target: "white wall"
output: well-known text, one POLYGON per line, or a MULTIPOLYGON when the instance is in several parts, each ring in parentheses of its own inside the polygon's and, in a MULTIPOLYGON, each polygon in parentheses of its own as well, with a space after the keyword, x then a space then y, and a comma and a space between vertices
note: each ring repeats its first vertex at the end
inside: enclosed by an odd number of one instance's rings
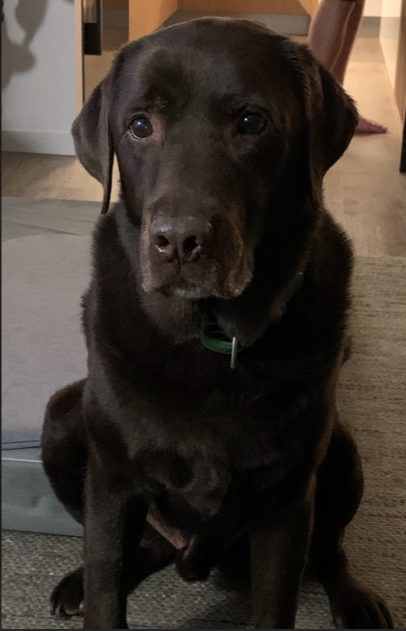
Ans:
POLYGON ((382 4, 386 2, 386 0, 366 0, 364 12, 364 16, 373 16, 377 17, 381 16, 382 4))
POLYGON ((6 0, 4 4, 5 19, 2 26, 2 52, 3 150, 73 155, 74 151, 70 128, 78 110, 81 100, 80 0, 6 0))
MULTIPOLYGON (((382 3, 386 2, 388 0, 366 0, 364 12, 364 16, 368 16, 369 17, 371 16, 378 17, 381 15, 381 11, 382 3)), ((318 0, 319 4, 322 0, 318 0)))
POLYGON ((402 4, 402 0, 384 0, 382 8, 382 12, 380 32, 380 39, 382 51, 384 56, 390 80, 393 88, 395 87, 396 67, 399 43, 402 4))

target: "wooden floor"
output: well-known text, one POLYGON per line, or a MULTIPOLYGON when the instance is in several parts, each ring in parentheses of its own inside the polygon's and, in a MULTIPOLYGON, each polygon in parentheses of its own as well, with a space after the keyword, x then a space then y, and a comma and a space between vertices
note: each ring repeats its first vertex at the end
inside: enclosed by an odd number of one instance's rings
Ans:
MULTIPOLYGON (((326 178, 326 205, 353 240, 356 254, 366 256, 390 255, 395 256, 406 256, 406 176, 399 173, 401 145, 401 121, 393 96, 378 40, 371 38, 359 38, 356 44, 347 77, 346 88, 357 101, 361 111, 364 115, 389 125, 389 134, 376 136, 356 136, 344 157, 331 169, 326 178)), ((2 156, 3 195, 42 198, 62 198, 100 201, 102 197, 100 184, 86 173, 74 157, 8 153, 2 156)))

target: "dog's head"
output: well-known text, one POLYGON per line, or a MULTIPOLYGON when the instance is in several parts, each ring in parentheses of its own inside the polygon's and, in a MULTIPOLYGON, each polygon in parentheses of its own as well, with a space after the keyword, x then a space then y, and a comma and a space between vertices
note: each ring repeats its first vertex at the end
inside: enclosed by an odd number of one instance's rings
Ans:
POLYGON ((120 52, 110 73, 94 91, 72 128, 78 156, 84 167, 104 185, 103 211, 108 210, 114 153, 119 163, 122 194, 130 219, 141 226, 141 266, 143 290, 198 299, 210 297, 231 298, 240 296, 253 278, 256 249, 266 238, 266 248, 289 248, 289 239, 298 247, 307 243, 322 210, 322 180, 326 171, 344 152, 353 134, 357 117, 352 101, 330 75, 315 60, 307 49, 248 21, 221 19, 201 19, 159 31, 127 46, 120 52))

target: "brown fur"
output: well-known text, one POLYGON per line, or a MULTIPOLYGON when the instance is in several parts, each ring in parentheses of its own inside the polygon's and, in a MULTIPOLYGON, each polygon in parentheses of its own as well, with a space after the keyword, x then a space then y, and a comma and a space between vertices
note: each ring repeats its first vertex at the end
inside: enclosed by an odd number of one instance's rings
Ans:
POLYGON ((305 48, 247 21, 204 19, 165 29, 123 48, 107 78, 96 89, 73 126, 79 160, 104 185, 104 211, 108 208, 113 158, 116 154, 121 172, 121 200, 99 222, 94 233, 92 282, 84 300, 84 326, 89 353, 88 378, 57 393, 48 404, 43 436, 44 466, 58 497, 85 528, 84 566, 67 577, 52 593, 53 611, 63 616, 79 612, 84 593, 85 629, 126 629, 126 594, 147 576, 174 561, 185 580, 204 579, 225 553, 234 555, 249 544, 256 628, 294 629, 298 593, 308 554, 327 593, 337 628, 394 628, 382 599, 363 588, 352 575, 342 545, 342 533, 356 511, 362 495, 362 474, 355 444, 339 422, 336 409, 336 382, 344 351, 352 256, 348 241, 323 206, 322 177, 344 152, 354 132, 357 115, 350 98, 305 48), (212 322, 230 339, 236 336, 241 346, 235 370, 230 369, 230 357, 210 351, 201 344, 198 334, 212 322), (146 524, 148 510, 161 525, 161 532, 176 532, 185 544, 179 552, 146 524), (305 273, 302 286, 288 299, 297 271, 305 273), (137 129, 147 130, 139 139, 137 129))

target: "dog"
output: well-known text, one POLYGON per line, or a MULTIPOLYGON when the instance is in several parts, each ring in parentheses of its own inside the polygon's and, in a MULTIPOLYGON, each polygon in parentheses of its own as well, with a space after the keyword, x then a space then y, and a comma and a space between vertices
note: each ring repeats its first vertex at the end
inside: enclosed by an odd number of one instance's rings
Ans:
POLYGON ((57 392, 48 403, 42 437, 43 463, 53 489, 70 514, 84 526, 84 566, 71 573, 53 590, 51 611, 61 617, 84 613, 84 629, 125 629, 127 596, 144 578, 173 562, 185 580, 205 580, 222 557, 243 545, 249 549, 255 625, 257 629, 293 629, 302 577, 308 558, 327 593, 337 628, 366 629, 394 628, 390 613, 381 598, 364 588, 352 574, 342 543, 344 530, 356 512, 362 497, 363 479, 357 447, 336 413, 336 382, 346 349, 352 258, 350 242, 323 206, 322 177, 344 152, 352 137, 359 117, 351 99, 305 47, 247 20, 204 18, 163 29, 127 45, 119 53, 109 74, 96 88, 72 127, 77 154, 86 170, 103 184, 103 212, 93 234, 93 279, 83 299, 83 322, 88 352, 88 377, 57 392), (114 157, 120 170, 120 201, 109 210, 114 157))

